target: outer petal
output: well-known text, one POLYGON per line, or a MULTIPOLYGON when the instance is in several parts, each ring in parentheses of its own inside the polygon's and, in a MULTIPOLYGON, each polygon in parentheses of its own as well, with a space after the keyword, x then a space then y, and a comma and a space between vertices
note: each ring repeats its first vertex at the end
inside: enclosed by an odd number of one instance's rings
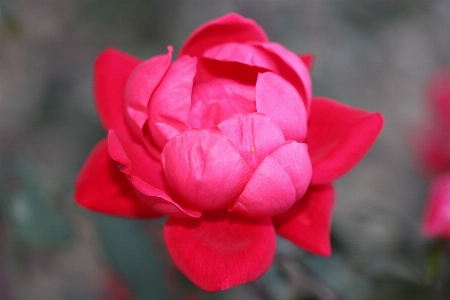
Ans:
POLYGON ((436 179, 431 188, 427 201, 424 217, 422 224, 422 229, 427 236, 432 237, 439 237, 449 239, 450 237, 450 174, 444 174, 436 179))
POLYGON ((204 214, 200 219, 187 218, 169 218, 164 227, 164 237, 169 253, 177 267, 192 281, 203 290, 211 292, 227 289, 236 285, 255 280, 266 272, 270 266, 274 257, 276 246, 275 231, 269 218, 262 218, 256 219, 245 217, 236 213, 227 213, 223 211, 211 211, 204 214))
POLYGON ((197 210, 191 209, 187 206, 182 206, 174 201, 169 195, 171 192, 167 185, 162 168, 161 163, 154 160, 154 158, 146 154, 139 145, 133 145, 131 141, 126 141, 123 145, 114 130, 108 131, 108 145, 109 153, 113 159, 118 163, 119 169, 130 177, 131 182, 140 198, 149 206, 153 209, 165 215, 180 216, 186 216, 199 217, 201 213, 197 210))
POLYGON ((102 139, 93 150, 87 159, 79 174, 75 184, 75 199, 77 203, 91 210, 117 216, 137 218, 150 218, 162 216, 153 210, 138 198, 133 188, 124 174, 120 172, 116 162, 111 159, 108 153, 108 147, 106 139, 102 139))
POLYGON ((209 48, 216 45, 229 42, 236 42, 240 43, 253 42, 266 42, 268 39, 263 29, 253 20, 244 18, 236 13, 232 13, 208 22, 197 28, 188 38, 182 47, 179 55, 201 56, 204 51, 209 48))
POLYGON ((222 121, 227 119, 240 112, 256 112, 255 97, 255 87, 239 83, 231 79, 223 78, 214 79, 199 83, 194 86, 192 98, 192 104, 190 118, 190 123, 193 128, 209 128, 220 123, 222 121))
POLYGON ((164 76, 164 75, 169 67, 172 57, 172 47, 168 47, 168 54, 164 54, 153 57, 145 61, 141 64, 133 71, 128 80, 125 91, 125 105, 127 120, 135 136, 142 137, 142 132, 144 125, 148 119, 148 106, 150 97, 164 76))
POLYGON ((247 185, 231 210, 255 217, 274 216, 287 210, 304 195, 309 185, 312 171, 311 164, 308 154, 306 144, 290 141, 273 151, 258 167, 253 174, 247 185))
POLYGON ((128 79, 133 70, 138 66, 141 60, 131 56, 113 48, 110 48, 103 51, 98 57, 94 66, 94 86, 95 102, 100 118, 105 129, 128 130, 127 128, 124 110, 124 100, 125 86, 128 79))
POLYGON ((303 198, 295 204, 291 209, 284 213, 274 217, 273 221, 278 234, 284 237, 300 247, 317 255, 329 256, 331 252, 330 238, 331 218, 335 196, 333 186, 329 184, 310 187, 303 198))
POLYGON ((294 140, 298 142, 304 142, 307 132, 307 113, 303 102, 299 95, 293 86, 281 77, 271 72, 259 74, 256 86, 256 107, 258 112, 265 114, 275 121, 282 131, 286 140, 294 140))
POLYGON ((191 102, 191 97, 194 77, 196 72, 196 59, 188 56, 183 56, 170 66, 161 82, 151 97, 148 109, 150 121, 149 124, 149 129, 153 139, 161 150, 170 138, 188 129, 189 125, 191 102))
POLYGON ((258 166, 266 157, 266 156, 285 142, 282 132, 270 118, 262 114, 256 113, 249 114, 238 114, 230 119, 223 122, 218 125, 220 129, 228 138, 233 144, 239 152, 240 155, 250 167, 254 171, 258 166))
POLYGON ((312 184, 319 184, 329 182, 338 178, 347 172, 362 159, 375 141, 381 131, 383 124, 383 119, 380 113, 372 113, 342 104, 334 100, 323 98, 315 98, 312 102, 311 114, 309 122, 308 133, 306 140, 313 167, 312 184))
POLYGON ((186 203, 204 210, 209 210, 221 208, 227 206, 239 196, 251 175, 251 171, 249 167, 241 157, 229 140, 218 130, 203 130, 193 129, 176 136, 167 143, 162 152, 162 161, 167 180, 171 186, 186 203))
POLYGON ((149 155, 144 146, 136 142, 131 138, 125 135, 121 135, 114 130, 110 130, 108 133, 108 142, 109 152, 113 160, 119 163, 120 170, 128 175, 137 176, 166 193, 170 193, 170 189, 164 178, 161 162, 149 155))

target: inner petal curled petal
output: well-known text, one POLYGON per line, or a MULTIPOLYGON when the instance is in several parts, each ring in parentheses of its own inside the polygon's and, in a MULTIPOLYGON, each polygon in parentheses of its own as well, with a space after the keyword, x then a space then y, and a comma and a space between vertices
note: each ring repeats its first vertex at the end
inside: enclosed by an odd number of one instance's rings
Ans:
POLYGON ((255 90, 254 86, 243 84, 231 79, 223 78, 217 78, 199 83, 194 86, 192 94, 192 103, 190 119, 190 123, 193 128, 209 128, 220 123, 220 122, 229 118, 237 113, 244 112, 256 112, 255 99, 255 90))
POLYGON ((196 63, 197 59, 189 56, 182 56, 169 67, 163 78, 151 96, 149 101, 148 108, 149 120, 148 124, 151 135, 157 146, 162 149, 169 139, 178 134, 188 129, 190 116, 191 99, 193 84, 193 79, 196 73, 196 63))
POLYGON ((176 136, 167 143, 163 150, 161 157, 166 177, 170 185, 181 198, 189 204, 200 209, 209 210, 225 207, 237 199, 251 175, 251 169, 241 157, 236 149, 226 136, 217 129, 205 130, 191 129, 176 136))
POLYGON ((142 130, 148 118, 148 104, 150 97, 157 86, 160 82, 169 67, 172 57, 173 48, 168 46, 168 53, 156 56, 144 61, 133 71, 128 79, 125 89, 125 113, 127 120, 132 132, 138 137, 142 137, 142 130))
POLYGON ((238 114, 218 125, 220 129, 228 138, 233 144, 239 152, 241 156, 254 171, 265 158, 268 154, 278 147, 282 145, 285 141, 283 134, 278 126, 268 117, 259 113, 249 113, 245 114, 238 114))
POLYGON ((303 102, 300 96, 294 87, 287 81, 277 74, 269 72, 259 74, 256 86, 256 103, 257 111, 265 114, 272 118, 284 133, 286 140, 294 140, 300 142, 305 140, 307 132, 307 113, 303 102))
POLYGON ((308 153, 306 144, 293 141, 289 141, 275 150, 259 165, 242 193, 231 210, 255 217, 273 216, 284 212, 287 210, 304 195, 311 181, 312 168, 308 153))

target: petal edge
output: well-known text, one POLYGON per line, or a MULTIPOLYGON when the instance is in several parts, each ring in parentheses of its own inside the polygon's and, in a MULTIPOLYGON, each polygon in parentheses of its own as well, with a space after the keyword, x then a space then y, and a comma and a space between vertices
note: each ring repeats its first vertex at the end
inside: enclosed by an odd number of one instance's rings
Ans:
POLYGON ((116 216, 135 218, 151 218, 160 217, 161 215, 152 209, 139 199, 134 191, 125 174, 120 171, 116 162, 111 159, 108 152, 108 147, 106 138, 97 144, 88 157, 77 178, 75 185, 75 199, 78 204, 86 208, 94 211, 116 216))
POLYGON ((140 64, 141 60, 125 53, 114 48, 108 48, 99 54, 94 64, 94 90, 95 102, 100 119, 105 129, 128 130, 125 117, 124 96, 126 83, 130 75, 136 67, 140 64))
POLYGON ((186 218, 169 218, 164 227, 164 237, 168 251, 177 267, 192 281, 205 291, 212 292, 228 289, 233 286, 255 280, 268 270, 274 257, 276 246, 275 231, 270 218, 249 218, 236 213, 229 213, 222 210, 206 212, 200 219, 186 218))
POLYGON ((264 31, 254 20, 245 18, 238 14, 235 13, 231 13, 211 21, 205 23, 196 29, 187 39, 180 51, 180 55, 201 56, 204 51, 209 48, 216 45, 228 42, 238 42, 242 43, 249 42, 266 42, 268 39, 264 31))
POLYGON ((334 204, 335 195, 333 186, 329 184, 317 186, 311 186, 303 198, 296 203, 290 210, 273 218, 273 220, 277 233, 300 247, 317 255, 328 256, 331 254, 330 234, 331 220, 331 216, 334 204))
POLYGON ((384 120, 380 113, 372 113, 343 104, 331 99, 325 98, 313 98, 310 119, 308 125, 308 134, 306 140, 313 167, 313 174, 311 184, 320 184, 332 181, 345 174, 357 164, 369 150, 382 130, 384 120))

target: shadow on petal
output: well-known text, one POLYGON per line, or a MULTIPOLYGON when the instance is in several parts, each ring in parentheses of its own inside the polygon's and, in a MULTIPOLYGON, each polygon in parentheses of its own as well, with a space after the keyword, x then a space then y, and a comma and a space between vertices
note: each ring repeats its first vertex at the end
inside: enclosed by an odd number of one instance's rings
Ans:
POLYGON ((131 141, 124 139, 120 140, 115 131, 111 129, 108 133, 108 147, 109 153, 112 159, 117 162, 119 170, 127 175, 129 180, 136 190, 140 199, 150 207, 162 214, 181 217, 200 217, 201 211, 190 208, 182 203, 178 203, 172 199, 177 199, 173 192, 169 187, 164 175, 161 163, 146 153, 142 145, 136 145, 131 141), (121 141, 125 141, 122 145, 121 141))
POLYGON ((296 203, 291 209, 284 213, 273 217, 273 221, 278 234, 282 236, 298 246, 317 255, 328 256, 331 254, 330 236, 331 219, 335 198, 334 187, 330 184, 314 186, 310 187, 303 198, 296 203))
POLYGON ((119 170, 117 162, 111 159, 108 152, 107 140, 105 139, 97 144, 86 161, 79 174, 75 184, 75 199, 77 203, 89 209, 94 211, 116 216, 136 218, 149 218, 160 217, 161 215, 152 209, 137 197, 133 187, 128 180, 126 175, 119 170))

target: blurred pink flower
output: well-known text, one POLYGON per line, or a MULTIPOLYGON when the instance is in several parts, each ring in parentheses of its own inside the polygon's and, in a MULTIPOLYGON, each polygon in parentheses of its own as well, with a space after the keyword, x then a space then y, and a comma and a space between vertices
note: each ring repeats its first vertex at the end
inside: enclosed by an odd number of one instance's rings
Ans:
POLYGON ((432 176, 434 182, 431 187, 426 204, 422 225, 422 229, 425 235, 432 237, 450 238, 450 68, 443 68, 432 75, 427 85, 426 92, 426 100, 430 115, 414 138, 414 150, 415 150, 422 168, 427 174, 432 176))
POLYGON ((77 202, 87 208, 112 215, 136 218, 168 217, 164 227, 164 238, 169 253, 177 267, 198 286, 207 291, 216 291, 256 279, 267 271, 274 257, 277 233, 299 246, 318 255, 331 254, 329 233, 334 199, 334 190, 331 182, 349 171, 367 152, 381 131, 383 120, 379 113, 371 113, 342 104, 332 99, 313 97, 309 67, 313 61, 310 55, 298 56, 280 45, 269 41, 264 31, 254 21, 233 13, 204 24, 195 30, 183 45, 177 59, 172 62, 172 47, 168 47, 168 52, 143 61, 114 49, 107 49, 99 55, 94 68, 95 100, 100 118, 109 136, 99 142, 88 158, 77 179, 75 197, 77 202))
POLYGON ((444 172, 450 172, 450 68, 444 68, 432 75, 428 83, 426 90, 426 101, 430 115, 424 124, 421 125, 414 137, 414 150, 416 153, 421 167, 428 175, 435 175, 444 172))
POLYGON ((426 102, 429 110, 430 116, 415 135, 413 149, 415 150, 423 170, 429 175, 431 175, 434 181, 431 187, 426 204, 422 225, 422 229, 425 235, 432 237, 438 237, 450 239, 450 68, 443 68, 431 76, 426 89, 426 102))
POLYGON ((447 239, 450 239, 450 173, 448 173, 438 177, 433 183, 427 200, 422 227, 425 234, 429 237, 439 237, 447 239))
POLYGON ((105 281, 105 285, 101 291, 100 299, 109 300, 133 300, 131 290, 129 287, 119 275, 119 274, 114 271, 110 266, 105 266, 104 270, 105 281))

